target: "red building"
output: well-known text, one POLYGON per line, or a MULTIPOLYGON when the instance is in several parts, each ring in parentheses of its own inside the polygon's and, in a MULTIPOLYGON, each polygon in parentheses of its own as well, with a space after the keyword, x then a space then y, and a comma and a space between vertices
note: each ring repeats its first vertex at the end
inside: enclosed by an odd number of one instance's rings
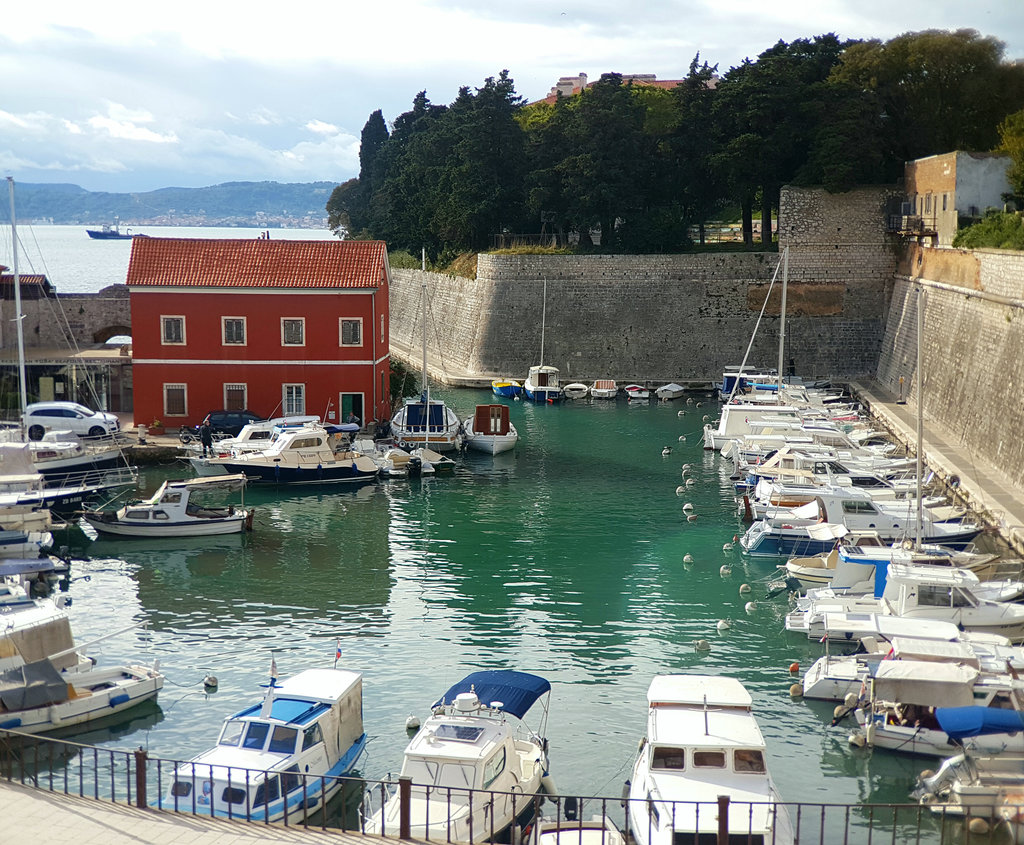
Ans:
POLYGON ((389 265, 383 241, 319 241, 134 238, 127 278, 131 308, 135 422, 145 424, 158 420, 169 428, 199 422, 211 409, 250 410, 267 418, 288 414, 317 414, 327 422, 345 422, 352 413, 362 421, 389 418, 389 265))

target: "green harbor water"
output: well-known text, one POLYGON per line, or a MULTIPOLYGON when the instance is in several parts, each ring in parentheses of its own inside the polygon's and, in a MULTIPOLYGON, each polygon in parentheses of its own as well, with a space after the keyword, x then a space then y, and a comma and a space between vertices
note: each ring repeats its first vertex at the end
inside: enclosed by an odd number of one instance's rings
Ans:
MULTIPOLYGON (((333 664, 337 639, 341 641, 341 666, 364 673, 364 724, 371 741, 359 770, 370 779, 398 774, 407 737, 403 724, 410 714, 426 717, 430 703, 452 683, 475 669, 511 667, 544 675, 553 685, 549 727, 551 773, 561 793, 619 796, 645 725, 647 685, 657 673, 686 672, 734 675, 751 691, 777 785, 787 802, 905 802, 915 774, 934 761, 847 748, 848 727, 829 727, 832 705, 790 700, 790 664, 798 660, 802 671, 820 654, 821 645, 783 631, 784 599, 763 600, 774 564, 743 558, 739 548, 722 549, 743 527, 735 514, 727 462, 701 448, 702 417, 717 415, 718 404, 700 396, 703 407, 683 401, 632 407, 621 401, 544 406, 510 402, 521 441, 514 452, 494 457, 470 452, 461 457, 453 477, 376 483, 349 490, 249 489, 245 504, 257 507, 254 533, 244 537, 180 541, 88 540, 77 531, 59 539, 89 558, 74 568, 72 620, 80 642, 135 622, 147 625, 95 648, 102 666, 127 658, 147 664, 158 658, 167 680, 158 704, 112 731, 83 734, 81 739, 119 748, 145 747, 151 755, 180 760, 213 744, 224 716, 260 698, 273 654, 281 676, 333 664), (682 464, 691 464, 694 485, 678 496, 682 464), (207 695, 201 682, 209 672, 219 678, 219 690, 207 695), (693 648, 697 639, 710 640, 710 652, 693 648), (697 520, 687 521, 683 503, 690 502, 697 520), (732 628, 719 634, 717 620, 729 620, 732 628)), ((465 390, 441 393, 464 416, 492 398, 489 392, 465 390)), ((153 491, 164 478, 191 474, 181 465, 143 472, 144 492, 153 491)))

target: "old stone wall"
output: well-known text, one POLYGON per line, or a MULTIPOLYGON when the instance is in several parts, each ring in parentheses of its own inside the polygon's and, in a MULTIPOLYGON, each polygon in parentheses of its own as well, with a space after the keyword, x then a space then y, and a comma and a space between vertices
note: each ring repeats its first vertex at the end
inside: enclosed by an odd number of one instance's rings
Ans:
MULTIPOLYGON (((70 351, 74 348, 87 349, 104 342, 115 334, 130 334, 130 306, 127 285, 112 285, 96 293, 72 294, 60 294, 55 297, 22 300, 24 341, 27 349, 40 349, 70 351)), ((15 312, 14 300, 0 301, 0 347, 9 350, 17 347, 16 331, 11 327, 15 312)))
MULTIPOLYGON (((688 255, 612 256, 479 255, 476 280, 426 273, 429 308, 427 324, 428 367, 433 377, 453 383, 485 381, 497 376, 525 377, 528 367, 541 362, 541 323, 545 325, 543 363, 559 367, 563 381, 602 378, 656 382, 717 379, 726 365, 741 363, 780 257, 779 253, 705 253, 688 255)), ((783 197, 780 230, 781 244, 789 246, 785 366, 806 377, 851 377, 875 372, 896 254, 884 230, 886 189, 868 188, 837 196, 813 189, 787 189, 783 197)), ((421 359, 421 283, 425 274, 409 270, 392 270, 391 335, 395 353, 418 365, 421 359)), ((750 364, 776 366, 778 358, 782 275, 781 271, 749 357, 750 364)))
POLYGON ((922 358, 923 404, 926 417, 944 427, 966 447, 1000 469, 1016 484, 1024 486, 1024 403, 1020 400, 1024 383, 1024 254, 992 250, 965 251, 923 249, 911 255, 902 269, 912 268, 913 273, 897 275, 876 378, 894 393, 899 393, 899 377, 904 376, 904 392, 916 401, 917 318, 918 290, 924 290, 924 328, 921 351, 922 358))

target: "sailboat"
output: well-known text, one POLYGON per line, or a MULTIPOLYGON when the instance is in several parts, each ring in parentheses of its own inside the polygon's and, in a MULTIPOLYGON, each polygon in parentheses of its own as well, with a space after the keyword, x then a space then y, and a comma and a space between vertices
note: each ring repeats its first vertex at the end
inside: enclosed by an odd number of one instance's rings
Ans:
POLYGON ((523 384, 523 390, 528 399, 535 402, 553 402, 562 398, 562 391, 559 385, 559 370, 555 366, 543 365, 546 321, 546 295, 547 283, 545 278, 543 290, 541 331, 540 364, 530 367, 527 377, 523 384))
POLYGON ((421 286, 423 316, 422 361, 422 392, 420 397, 407 399, 392 417, 390 425, 393 438, 400 448, 412 450, 421 448, 440 453, 457 450, 462 444, 461 424, 457 414, 441 400, 431 399, 427 369, 427 300, 426 281, 421 286))

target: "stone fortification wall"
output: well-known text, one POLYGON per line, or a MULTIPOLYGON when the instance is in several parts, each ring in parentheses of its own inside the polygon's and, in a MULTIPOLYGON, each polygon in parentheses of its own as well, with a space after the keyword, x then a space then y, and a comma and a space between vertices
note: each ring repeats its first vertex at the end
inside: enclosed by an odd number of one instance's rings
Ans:
MULTIPOLYGON (((479 255, 476 281, 428 273, 428 367, 433 377, 456 383, 502 376, 525 377, 529 366, 540 363, 542 310, 545 322, 543 363, 559 367, 563 381, 608 377, 623 381, 704 381, 719 378, 724 366, 741 362, 780 256, 774 253, 708 253, 687 255, 618 256, 479 255)), ((855 376, 874 372, 885 321, 885 306, 896 257, 884 231, 885 189, 865 189, 834 197, 819 190, 787 190, 783 193, 781 243, 790 245, 785 366, 804 376, 855 376)), ((419 365, 421 340, 420 271, 392 270, 391 335, 395 354, 419 365)), ((781 272, 750 354, 750 364, 777 365, 781 282, 781 272)))
MULTIPOLYGON (((24 341, 27 348, 70 351, 75 344, 80 349, 88 349, 116 334, 131 334, 130 306, 127 285, 111 285, 97 293, 59 294, 55 297, 23 300, 22 307, 24 315, 24 341)), ((0 347, 14 350, 17 346, 16 330, 11 327, 15 312, 14 300, 0 301, 0 347)))
POLYGON ((915 248, 901 264, 901 273, 897 276, 876 379, 898 395, 900 375, 904 377, 904 391, 916 402, 917 289, 925 290, 922 354, 924 416, 944 427, 966 447, 1003 471, 1017 486, 1024 486, 1024 407, 1020 397, 1024 384, 1024 254, 991 250, 961 251, 915 248))

